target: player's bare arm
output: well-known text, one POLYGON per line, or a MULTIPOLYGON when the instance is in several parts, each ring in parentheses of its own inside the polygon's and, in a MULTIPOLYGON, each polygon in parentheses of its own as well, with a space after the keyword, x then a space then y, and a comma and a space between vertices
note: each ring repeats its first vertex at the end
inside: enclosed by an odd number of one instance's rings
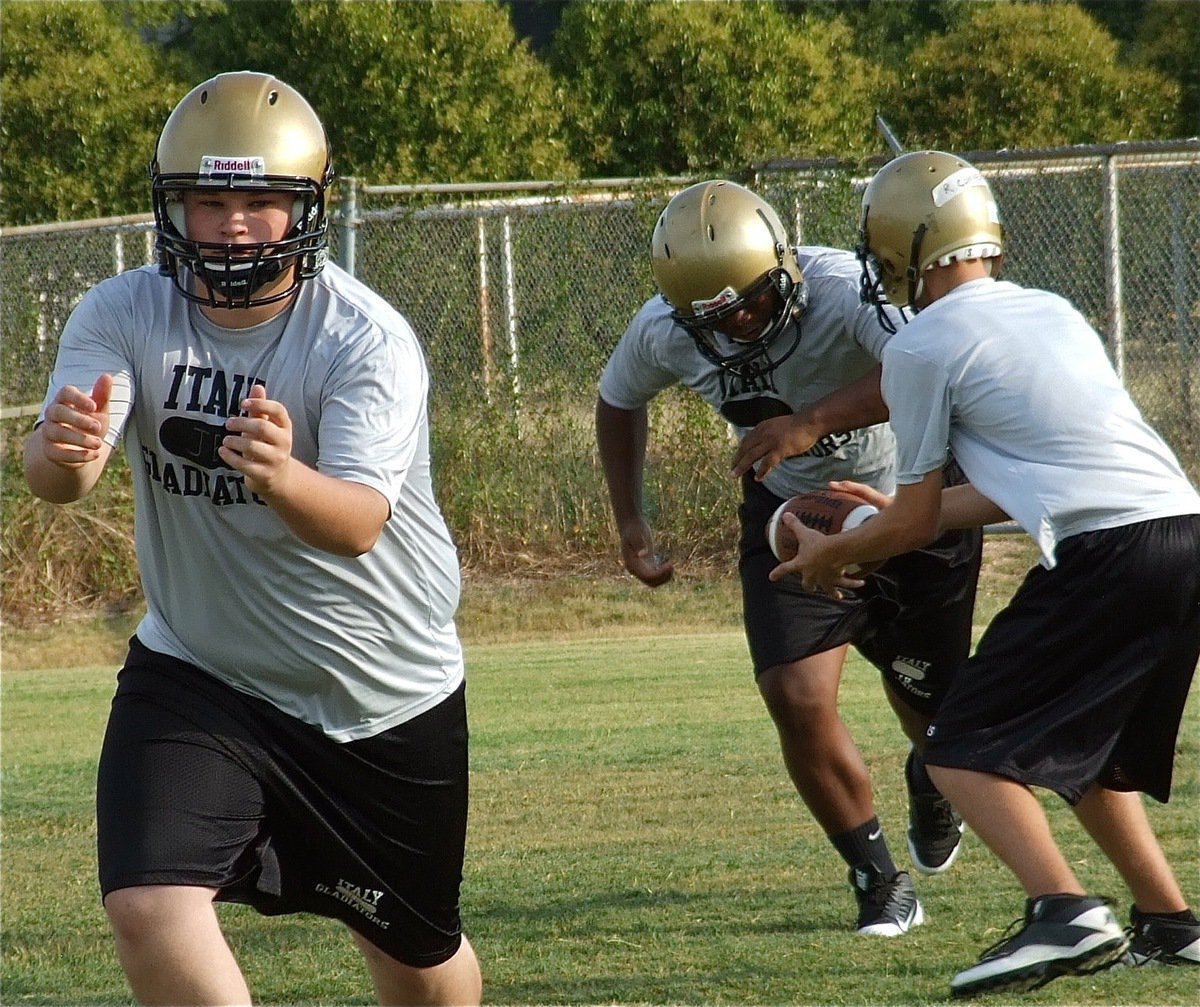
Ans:
POLYGON ((878 424, 887 420, 888 412, 880 391, 881 367, 876 367, 858 380, 829 394, 788 416, 776 417, 761 422, 744 437, 735 453, 731 467, 731 474, 738 479, 751 468, 755 468, 755 478, 760 481, 785 458, 803 454, 826 435, 878 424))
POLYGON ((1010 516, 991 500, 983 495, 970 483, 946 488, 942 492, 940 531, 977 527, 1010 520, 1010 516))
POLYGON ((642 512, 643 471, 648 428, 647 412, 645 408, 634 410, 618 409, 598 397, 596 411, 597 442, 615 520, 618 528, 622 561, 627 571, 650 587, 657 587, 669 581, 673 575, 673 565, 656 551, 653 533, 642 512))
POLYGON ((90 393, 71 385, 62 388, 46 411, 44 419, 26 441, 24 452, 25 474, 31 490, 39 497, 52 503, 69 503, 85 497, 96 484, 111 453, 111 447, 102 439, 109 429, 109 405, 113 384, 111 375, 100 375, 90 393))
POLYGON ((231 417, 226 425, 231 432, 218 450, 222 460, 245 476, 247 487, 264 499, 297 536, 314 547, 339 555, 358 556, 372 549, 389 515, 389 504, 380 492, 370 487, 323 474, 292 457, 292 423, 284 405, 268 398, 262 385, 256 385, 243 403, 244 416, 231 417))
MULTIPOLYGON (((954 530, 973 528, 1010 520, 1010 516, 994 502, 979 492, 971 483, 942 488, 939 534, 954 530)), ((882 510, 892 503, 891 497, 868 485, 848 480, 838 480, 828 483, 831 489, 854 494, 865 502, 882 510)))

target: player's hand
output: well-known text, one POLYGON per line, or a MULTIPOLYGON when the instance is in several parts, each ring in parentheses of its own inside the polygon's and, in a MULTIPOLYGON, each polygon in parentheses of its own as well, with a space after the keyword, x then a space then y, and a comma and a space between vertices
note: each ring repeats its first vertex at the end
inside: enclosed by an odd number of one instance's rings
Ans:
POLYGON ((674 566, 665 555, 656 551, 653 534, 645 519, 638 519, 630 522, 622 531, 621 540, 621 557, 626 570, 649 587, 657 587, 670 581, 673 576, 674 566))
POLYGON ((861 588, 865 582, 846 573, 842 564, 829 562, 828 554, 831 538, 802 524, 795 514, 789 512, 782 515, 782 522, 796 535, 797 551, 794 557, 781 563, 771 570, 768 576, 771 581, 775 582, 790 574, 800 575, 805 590, 823 592, 840 601, 843 590, 861 588))
POLYGON ((232 432, 224 437, 218 453, 223 461, 246 477, 246 485, 253 492, 265 497, 282 491, 292 460, 292 425, 289 414, 282 403, 267 398, 265 387, 255 384, 241 404, 245 415, 230 417, 225 426, 232 432))
POLYGON ((110 420, 109 408, 114 379, 108 374, 102 374, 97 379, 89 395, 72 384, 61 388, 45 412, 45 420, 41 427, 42 451, 47 460, 65 468, 78 468, 99 458, 103 445, 103 438, 108 431, 110 420))
POLYGON ((831 480, 828 484, 829 488, 835 490, 852 494, 860 498, 864 503, 871 504, 881 511, 893 502, 893 497, 883 493, 875 488, 865 484, 849 480, 831 480))
POLYGON ((734 455, 731 467, 731 475, 738 478, 751 469, 755 468, 755 480, 760 481, 784 459, 801 454, 810 449, 819 439, 820 433, 807 424, 802 413, 794 413, 789 415, 770 418, 761 422, 745 435, 734 455))

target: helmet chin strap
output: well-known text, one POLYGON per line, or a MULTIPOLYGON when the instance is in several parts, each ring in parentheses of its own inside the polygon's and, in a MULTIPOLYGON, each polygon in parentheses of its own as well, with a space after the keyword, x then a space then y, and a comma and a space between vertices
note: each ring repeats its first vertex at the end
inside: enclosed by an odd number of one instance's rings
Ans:
MULTIPOLYGON (((207 259, 203 261, 201 278, 206 285, 228 298, 236 296, 251 296, 278 278, 283 272, 284 264, 276 260, 259 261, 254 259, 240 261, 212 259, 207 259)), ((189 262, 189 268, 197 274, 196 266, 189 262)))
MULTIPOLYGON (((282 261, 271 259, 263 260, 258 257, 236 260, 227 255, 223 258, 207 257, 180 260, 197 281, 208 293, 207 302, 210 306, 225 309, 240 309, 250 307, 255 294, 278 279, 289 265, 293 265, 295 260, 282 261)), ((289 295, 296 288, 294 283, 290 288, 257 303, 272 303, 289 295)))
POLYGON ((919 263, 920 250, 927 230, 926 224, 922 223, 914 231, 909 260, 909 264, 906 270, 906 274, 908 281, 908 305, 916 312, 915 302, 923 287, 923 279, 920 274, 919 263))

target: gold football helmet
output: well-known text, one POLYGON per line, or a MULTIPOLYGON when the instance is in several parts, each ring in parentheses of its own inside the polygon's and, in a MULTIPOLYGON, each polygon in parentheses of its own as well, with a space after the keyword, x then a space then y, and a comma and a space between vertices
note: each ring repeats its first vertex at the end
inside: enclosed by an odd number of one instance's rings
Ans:
POLYGON ((652 272, 663 297, 673 308, 673 317, 691 333, 702 353, 714 363, 751 381, 770 372, 792 353, 799 338, 799 326, 795 327, 796 340, 787 351, 773 358, 768 351, 804 307, 806 294, 803 276, 777 211, 755 193, 730 181, 712 180, 693 185, 675 195, 660 215, 653 233, 651 255, 652 272), (769 289, 776 291, 778 303, 770 321, 760 332, 747 339, 726 339, 723 347, 715 336, 724 321, 769 289))
POLYGON ((913 304, 918 296, 922 275, 931 266, 966 259, 1003 257, 1004 233, 995 199, 984 176, 965 160, 939 150, 904 153, 881 168, 864 191, 860 220, 858 256, 863 265, 863 299, 878 306, 888 302, 900 309, 913 304))
POLYGON ((322 124, 305 99, 291 87, 265 73, 235 72, 221 74, 197 86, 179 102, 162 130, 150 168, 160 270, 173 278, 177 289, 190 300, 223 308, 242 308, 275 302, 290 296, 303 280, 316 276, 326 263, 326 231, 325 192, 333 177, 329 146, 322 124), (191 240, 186 233, 182 200, 185 190, 226 189, 233 190, 267 189, 293 193, 292 230, 280 242, 236 245, 191 240), (252 296, 294 264, 293 281, 286 289, 258 298, 252 296), (208 292, 193 290, 186 271, 200 279, 208 292))

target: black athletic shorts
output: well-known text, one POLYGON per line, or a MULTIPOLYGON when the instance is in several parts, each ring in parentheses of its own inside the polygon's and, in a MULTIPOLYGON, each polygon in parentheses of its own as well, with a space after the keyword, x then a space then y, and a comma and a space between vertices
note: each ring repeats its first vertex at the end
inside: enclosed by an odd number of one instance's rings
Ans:
POLYGON ((1074 805, 1094 782, 1121 791, 1141 790, 1163 803, 1169 799, 1177 733, 1200 651, 1200 515, 1151 521, 1073 536, 1059 544, 1054 569, 1032 568, 1007 607, 994 619, 953 686, 929 730, 925 756, 927 763, 992 773, 1054 791, 1074 805))
POLYGON ((189 664, 147 649, 135 637, 118 680, 100 760, 97 798, 99 875, 103 895, 125 887, 162 884, 217 888, 219 900, 249 904, 266 916, 306 911, 340 920, 395 959, 416 968, 440 964, 454 955, 461 943, 459 899, 464 854, 468 790, 465 687, 414 719, 367 739, 340 743, 265 702, 231 688, 189 664))
MULTIPOLYGON (((743 478, 739 572, 742 584, 744 626, 756 675, 773 666, 788 663, 850 643, 881 672, 889 687, 908 705, 928 717, 935 712, 955 672, 970 652, 974 604, 982 554, 982 532, 977 529, 947 533, 928 547, 889 559, 879 570, 865 578, 865 586, 838 601, 823 593, 805 590, 796 574, 771 583, 767 575, 778 563, 767 542, 764 528, 782 500, 748 475, 743 478)), ((947 466, 946 484, 962 481, 956 466, 947 466)))

